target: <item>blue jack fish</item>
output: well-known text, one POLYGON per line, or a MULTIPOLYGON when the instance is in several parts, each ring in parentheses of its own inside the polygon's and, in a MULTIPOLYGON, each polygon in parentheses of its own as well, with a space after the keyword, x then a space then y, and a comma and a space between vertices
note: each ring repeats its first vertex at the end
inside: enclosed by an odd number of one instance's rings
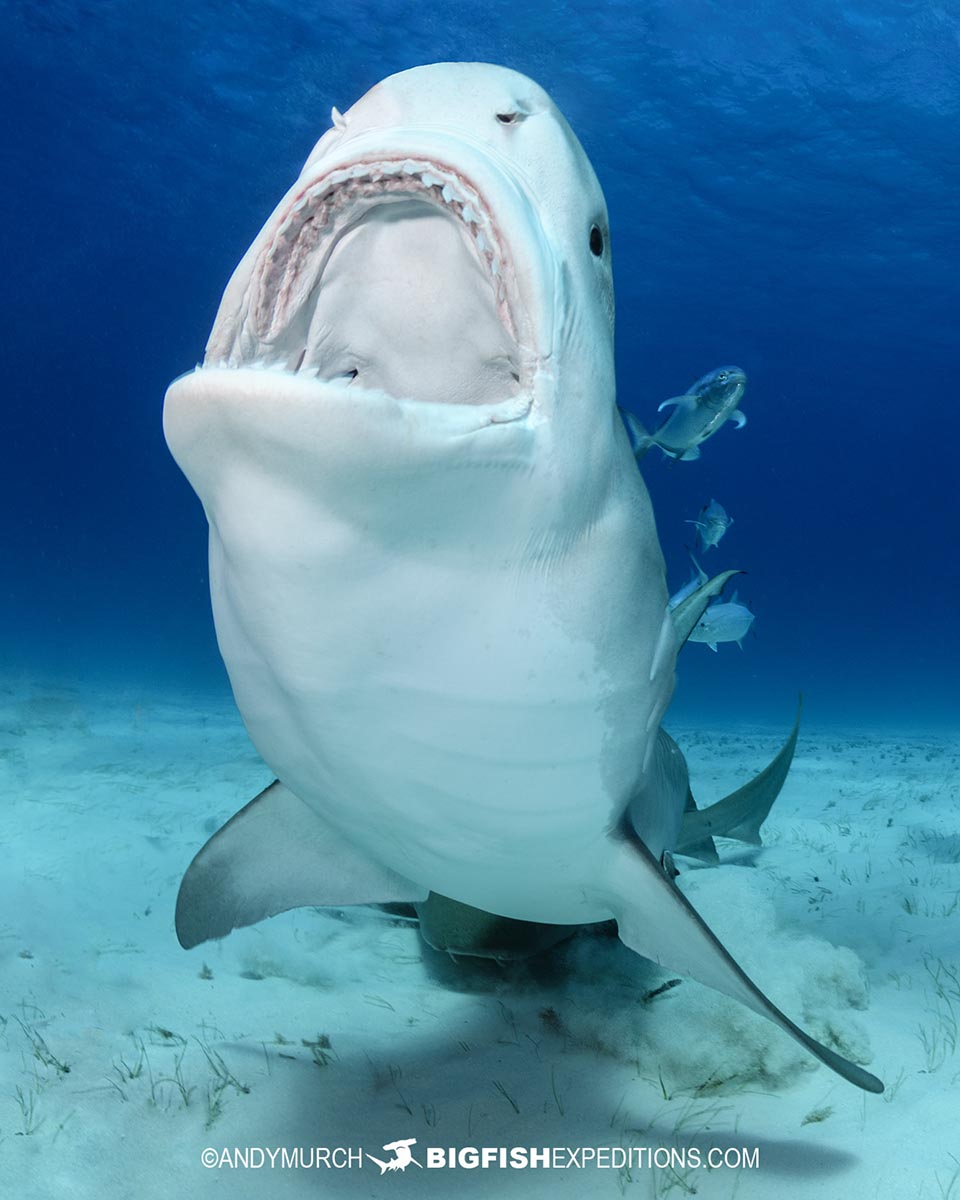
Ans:
POLYGON ((725 510, 715 499, 711 499, 709 504, 703 506, 697 519, 686 521, 697 528, 702 550, 717 546, 729 527, 734 523, 725 510))
POLYGON ((658 413, 671 406, 675 411, 651 434, 647 433, 638 418, 631 412, 621 409, 621 414, 630 434, 636 457, 639 462, 653 445, 658 445, 665 456, 684 461, 691 461, 700 458, 700 445, 715 434, 726 421, 731 420, 741 429, 746 423, 746 417, 738 408, 746 387, 746 375, 740 367, 726 366, 709 372, 694 383, 685 394, 662 402, 658 408, 658 413))
POLYGON ((705 643, 716 653, 719 642, 736 642, 742 650, 742 640, 749 631, 755 619, 755 615, 743 604, 738 602, 735 591, 730 602, 715 602, 709 605, 689 636, 690 641, 705 643))

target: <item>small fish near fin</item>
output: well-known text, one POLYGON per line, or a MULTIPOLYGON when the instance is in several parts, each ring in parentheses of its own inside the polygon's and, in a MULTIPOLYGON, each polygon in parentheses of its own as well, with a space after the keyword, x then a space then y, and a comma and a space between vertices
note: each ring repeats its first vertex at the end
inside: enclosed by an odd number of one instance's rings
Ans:
POLYGON ((716 849, 712 840, 714 836, 732 838, 754 846, 762 845, 760 830, 782 788, 793 760, 799 732, 803 701, 801 693, 794 725, 788 739, 771 762, 754 778, 718 802, 698 811, 689 801, 673 853, 711 863, 717 862, 716 849))
POLYGON ((656 440, 650 435, 636 414, 618 405, 618 411, 628 434, 631 446, 638 463, 645 455, 656 440))
MULTIPOLYGON (((745 573, 738 570, 728 570, 708 580, 677 605, 672 611, 674 626, 680 647, 685 643, 705 612, 711 600, 722 592, 728 581, 735 575, 745 573)), ((715 645, 710 648, 716 649, 715 645)))
POLYGON ((380 902, 425 900, 428 891, 359 853, 352 844, 277 780, 232 817, 196 855, 182 879, 176 906, 176 932, 181 945, 187 950, 205 941, 225 937, 232 929, 249 925, 292 908, 357 905, 380 902))
POLYGON ((817 1041, 790 1020, 753 983, 640 840, 624 838, 619 843, 603 890, 617 922, 621 940, 631 949, 672 972, 684 975, 735 999, 780 1028, 841 1077, 867 1092, 882 1093, 884 1084, 872 1074, 817 1041))

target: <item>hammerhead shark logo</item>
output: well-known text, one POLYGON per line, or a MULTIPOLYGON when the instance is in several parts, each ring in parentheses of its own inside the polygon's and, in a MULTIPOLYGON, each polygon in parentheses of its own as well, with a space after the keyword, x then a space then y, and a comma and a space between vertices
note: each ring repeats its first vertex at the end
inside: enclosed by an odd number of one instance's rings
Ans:
POLYGON ((381 1147, 386 1151, 393 1151, 394 1157, 390 1160, 382 1160, 367 1153, 367 1157, 380 1166, 381 1176, 387 1171, 405 1171, 407 1167, 412 1164, 422 1168, 422 1164, 412 1157, 410 1146, 416 1143, 416 1137, 392 1142, 381 1147))

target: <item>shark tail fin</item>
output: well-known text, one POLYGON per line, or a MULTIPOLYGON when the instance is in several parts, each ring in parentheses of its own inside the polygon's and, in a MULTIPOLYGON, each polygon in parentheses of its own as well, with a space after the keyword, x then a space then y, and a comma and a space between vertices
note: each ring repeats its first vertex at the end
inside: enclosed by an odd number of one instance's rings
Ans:
POLYGON ((786 742, 772 761, 753 779, 719 803, 724 804, 730 803, 732 808, 742 804, 746 811, 746 817, 737 824, 731 826, 725 836, 758 846, 762 844, 760 829, 782 788, 793 760, 798 738, 803 702, 801 693, 798 697, 798 705, 794 725, 786 742))
MULTIPOLYGON (((681 825, 680 841, 683 849, 678 851, 688 857, 695 858, 709 865, 715 865, 719 863, 719 857, 713 837, 708 834, 698 840, 695 835, 690 835, 692 840, 684 840, 684 827, 681 825)), ((691 814, 696 814, 698 810, 692 793, 688 787, 684 813, 684 822, 689 823, 691 814)))
POLYGON ((772 761, 757 775, 747 783, 715 804, 699 811, 687 807, 674 853, 702 859, 703 840, 719 836, 731 838, 755 846, 762 845, 760 830, 784 784, 793 759, 798 737, 802 708, 801 694, 793 728, 787 740, 772 761))

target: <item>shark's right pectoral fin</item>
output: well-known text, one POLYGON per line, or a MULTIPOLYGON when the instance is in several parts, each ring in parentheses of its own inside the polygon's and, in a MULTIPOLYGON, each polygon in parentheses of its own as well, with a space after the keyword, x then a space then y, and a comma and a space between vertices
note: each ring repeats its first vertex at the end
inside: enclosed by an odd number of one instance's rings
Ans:
POLYGON ((232 930, 297 907, 332 907, 385 902, 416 902, 425 900, 429 891, 370 859, 277 780, 228 821, 195 856, 181 883, 176 906, 176 933, 182 946, 189 949, 207 940, 224 937, 232 930))

